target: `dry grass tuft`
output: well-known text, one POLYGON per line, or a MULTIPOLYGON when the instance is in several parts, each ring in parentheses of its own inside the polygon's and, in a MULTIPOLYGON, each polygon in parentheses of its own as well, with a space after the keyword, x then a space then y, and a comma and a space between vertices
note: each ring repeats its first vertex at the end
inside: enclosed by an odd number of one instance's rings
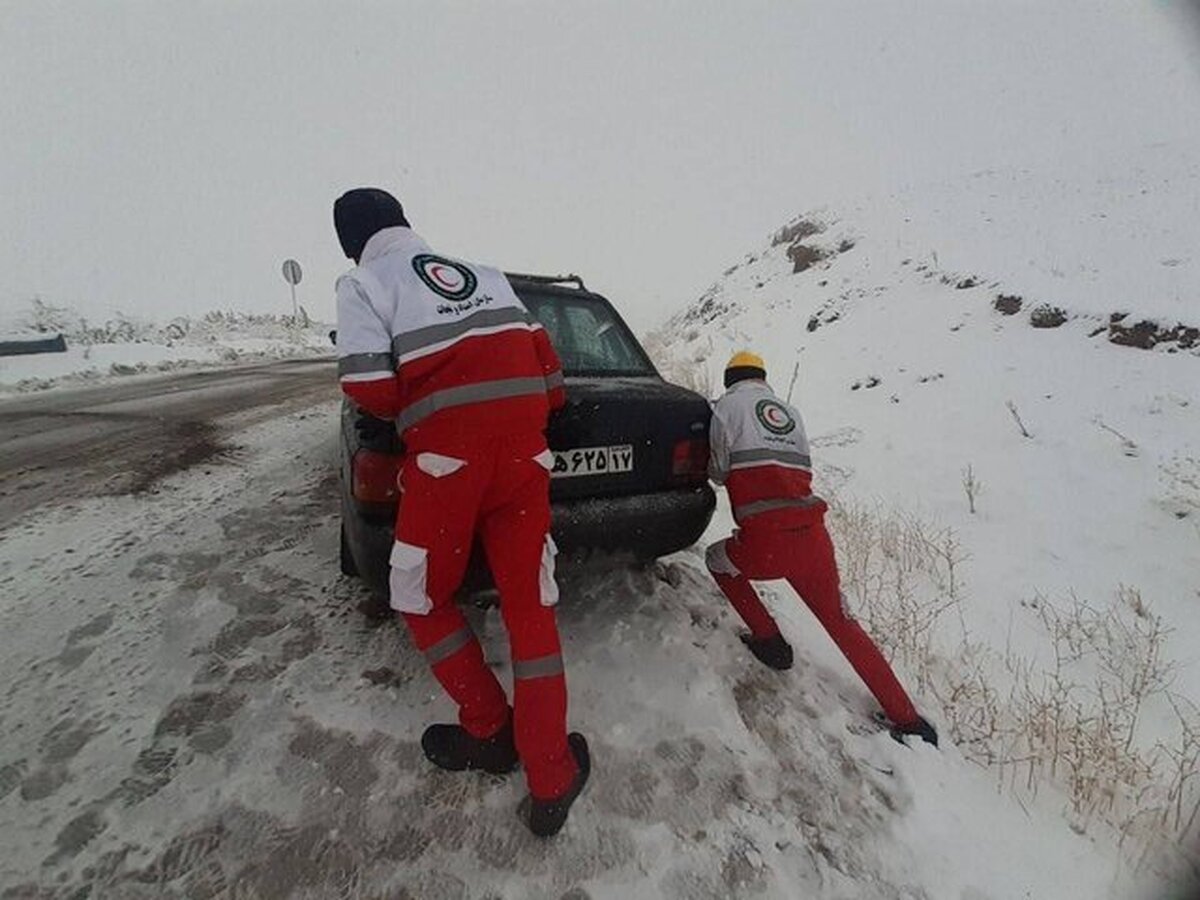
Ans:
POLYGON ((943 726, 966 757, 996 772, 998 784, 1020 798, 1034 797, 1049 783, 1065 792, 1069 822, 1081 834, 1100 821, 1115 829, 1126 852, 1138 863, 1174 856, 1197 866, 1188 849, 1200 843, 1200 708, 1170 690, 1175 666, 1163 653, 1168 630, 1136 587, 1121 584, 1111 599, 1097 607, 1072 594, 1056 603, 1040 595, 1021 605, 1032 612, 1045 652, 1016 653, 1010 645, 1002 651, 972 640, 962 616, 967 597, 962 573, 969 556, 953 532, 881 507, 833 500, 828 520, 838 548, 844 590, 851 606, 887 656, 910 676, 918 693, 939 701, 943 726), (1150 711, 1174 716, 1175 726, 1169 739, 1148 737, 1143 720, 1150 711))

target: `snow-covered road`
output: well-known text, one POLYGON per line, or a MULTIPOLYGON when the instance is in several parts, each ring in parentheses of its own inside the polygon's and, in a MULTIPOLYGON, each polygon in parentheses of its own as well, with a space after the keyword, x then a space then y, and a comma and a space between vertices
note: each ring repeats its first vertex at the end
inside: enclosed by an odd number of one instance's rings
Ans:
MULTIPOLYGON (((185 396, 104 395, 105 402, 169 424, 139 428, 149 454, 106 459, 134 443, 123 438, 74 460, 43 453, 50 470, 3 464, 7 524, 0 524, 0 892, 3 898, 318 897, 427 898, 909 898, 1126 897, 1131 883, 1111 853, 1065 828, 1053 808, 1022 810, 953 749, 904 748, 862 724, 870 700, 791 597, 772 597, 799 652, 796 670, 776 674, 754 664, 736 638, 735 622, 702 573, 698 548, 644 570, 563 571, 561 619, 571 690, 571 724, 590 736, 596 770, 563 835, 549 843, 533 839, 514 817, 523 779, 438 772, 424 761, 417 743, 422 726, 452 713, 401 630, 357 613, 363 591, 337 570, 336 404, 329 369, 294 365, 259 373, 269 406, 251 404, 219 378, 198 394, 225 398, 205 415, 222 451, 144 478, 173 438, 169 411, 185 409, 185 396), (47 494, 23 487, 40 478, 58 487, 47 494), (63 484, 86 487, 76 498, 63 497, 63 484)), ((476 610, 471 619, 503 681, 510 675, 498 614, 476 610)), ((33 438, 4 428, 9 442, 33 438)), ((71 403, 50 408, 69 418, 71 403)))
POLYGON ((46 502, 149 490, 160 478, 221 456, 223 432, 328 398, 335 389, 332 363, 317 361, 290 361, 154 377, 134 378, 97 387, 40 393, 0 402, 0 526, 46 502))

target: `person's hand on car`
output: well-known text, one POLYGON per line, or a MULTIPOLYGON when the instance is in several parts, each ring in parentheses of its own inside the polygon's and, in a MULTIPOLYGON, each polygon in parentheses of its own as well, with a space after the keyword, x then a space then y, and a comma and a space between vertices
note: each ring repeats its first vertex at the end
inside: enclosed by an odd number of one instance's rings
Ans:
POLYGON ((355 422, 355 426, 362 444, 369 444, 385 441, 395 433, 395 424, 390 420, 382 419, 360 410, 355 422))

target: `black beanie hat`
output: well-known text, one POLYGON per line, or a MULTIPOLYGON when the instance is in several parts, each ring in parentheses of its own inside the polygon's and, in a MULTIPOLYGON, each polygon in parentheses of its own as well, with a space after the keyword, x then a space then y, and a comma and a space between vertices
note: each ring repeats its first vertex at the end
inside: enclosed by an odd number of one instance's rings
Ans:
POLYGON ((386 191, 375 188, 357 188, 345 193, 334 202, 334 224, 341 246, 346 255, 357 263, 368 240, 381 229, 396 226, 409 226, 401 205, 397 199, 386 191))

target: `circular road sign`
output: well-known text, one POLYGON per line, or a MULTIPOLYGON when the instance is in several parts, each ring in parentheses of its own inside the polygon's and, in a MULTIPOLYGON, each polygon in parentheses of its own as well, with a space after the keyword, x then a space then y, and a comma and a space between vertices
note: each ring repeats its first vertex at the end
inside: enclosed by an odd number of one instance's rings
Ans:
POLYGON ((288 259, 283 262, 282 270, 283 276, 288 283, 294 286, 300 283, 302 276, 302 271, 299 263, 293 259, 288 259))

